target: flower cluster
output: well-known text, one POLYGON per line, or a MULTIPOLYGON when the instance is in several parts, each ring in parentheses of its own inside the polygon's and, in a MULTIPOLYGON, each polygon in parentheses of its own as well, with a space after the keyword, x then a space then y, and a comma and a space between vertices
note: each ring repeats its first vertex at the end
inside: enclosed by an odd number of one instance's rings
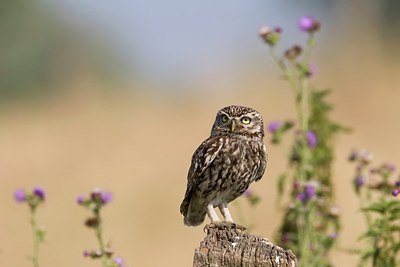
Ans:
POLYGON ((284 134, 293 128, 293 140, 289 152, 288 167, 278 180, 278 192, 281 199, 286 191, 290 191, 290 198, 278 234, 277 241, 291 249, 297 256, 302 266, 330 266, 327 256, 335 241, 340 227, 338 209, 335 214, 330 212, 334 208, 332 183, 333 137, 338 133, 343 132, 345 128, 332 120, 330 114, 333 106, 325 100, 330 90, 320 90, 311 85, 310 78, 316 75, 317 65, 311 61, 311 53, 316 43, 314 37, 321 25, 316 19, 310 16, 304 16, 299 19, 298 24, 299 29, 307 34, 308 38, 304 45, 295 44, 286 49, 281 57, 275 53, 283 31, 279 26, 272 30, 265 26, 260 29, 260 35, 268 47, 272 58, 283 73, 283 77, 289 84, 293 92, 295 108, 297 117, 291 120, 271 122, 267 128, 273 144, 280 144, 284 134), (291 183, 287 183, 287 179, 291 179, 291 183))
POLYGON ((19 188, 14 193, 14 199, 19 203, 27 203, 31 209, 36 209, 39 205, 45 201, 45 198, 46 194, 43 188, 42 188, 38 186, 33 189, 32 192, 28 192, 23 189, 19 188))
POLYGON ((31 215, 30 221, 32 229, 33 235, 33 254, 31 257, 34 266, 37 267, 39 266, 39 248, 40 244, 44 241, 46 233, 44 229, 38 226, 37 219, 37 208, 45 201, 46 195, 45 190, 41 187, 37 186, 31 191, 27 191, 21 188, 17 189, 14 193, 14 198, 17 203, 25 203, 29 206, 30 210, 30 217, 31 215))
POLYGON ((283 122, 279 121, 272 121, 267 127, 268 130, 271 134, 271 142, 274 144, 278 144, 280 143, 284 133, 285 133, 293 127, 294 123, 293 121, 289 120, 283 122))
POLYGON ((320 24, 316 19, 311 16, 302 16, 298 22, 299 29, 305 32, 312 33, 320 29, 320 24))
POLYGON ((279 42, 280 36, 282 32, 282 28, 280 27, 275 27, 275 28, 271 30, 268 26, 264 26, 260 28, 259 33, 260 37, 269 45, 274 46, 279 42))
POLYGON ((371 166, 373 159, 373 155, 369 152, 365 150, 361 150, 359 151, 353 150, 348 157, 349 161, 355 164, 355 174, 353 180, 353 185, 356 193, 360 194, 362 189, 366 187, 366 190, 380 191, 382 193, 387 194, 391 193, 392 195, 397 196, 398 189, 394 186, 398 183, 394 180, 393 176, 396 170, 396 166, 392 163, 386 162, 380 165, 376 166, 371 166))
POLYGON ((350 162, 355 163, 355 173, 353 179, 354 188, 360 201, 361 209, 364 216, 367 229, 365 233, 361 236, 361 240, 366 241, 366 248, 362 249, 360 255, 360 266, 368 265, 368 261, 374 266, 398 266, 400 263, 399 255, 400 249, 397 245, 400 241, 398 234, 398 226, 400 223, 400 202, 392 196, 397 197, 400 193, 400 176, 395 179, 396 166, 391 163, 385 163, 375 166, 373 164, 373 158, 372 154, 365 150, 358 151, 353 150, 348 158, 350 162), (374 253, 369 252, 374 251, 374 253))
POLYGON ((92 212, 92 215, 87 218, 85 222, 86 226, 95 230, 96 235, 99 245, 99 249, 85 250, 83 254, 85 258, 86 257, 93 259, 101 259, 104 267, 126 267, 124 260, 118 256, 113 258, 114 252, 112 248, 109 244, 104 243, 102 227, 101 212, 102 208, 106 205, 111 202, 113 198, 111 193, 98 188, 94 188, 88 197, 81 195, 76 198, 76 203, 88 209, 92 212))
MULTIPOLYGON (((86 250, 83 252, 83 256, 86 257, 93 259, 101 258, 105 253, 106 257, 111 257, 113 254, 114 253, 110 250, 105 250, 107 251, 103 252, 100 250, 96 250, 90 251, 86 250)), ((117 256, 110 260, 108 261, 108 265, 106 266, 113 267, 127 267, 123 258, 118 256, 117 256)))
POLYGON ((302 189, 297 195, 297 200, 304 204, 311 200, 315 198, 316 194, 316 187, 315 183, 310 182, 305 185, 304 185, 302 189))

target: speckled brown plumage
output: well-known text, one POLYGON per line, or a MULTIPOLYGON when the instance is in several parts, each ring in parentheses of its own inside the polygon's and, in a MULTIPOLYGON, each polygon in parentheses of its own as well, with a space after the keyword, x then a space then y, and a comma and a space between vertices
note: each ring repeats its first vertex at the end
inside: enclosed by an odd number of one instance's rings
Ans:
POLYGON ((184 224, 191 226, 201 225, 207 212, 212 222, 218 222, 218 218, 213 208, 219 207, 226 221, 233 222, 231 217, 227 208, 227 204, 241 195, 249 186, 253 181, 257 181, 261 179, 266 167, 267 155, 266 149, 262 139, 264 136, 263 121, 261 115, 256 111, 247 107, 233 105, 224 108, 218 111, 210 136, 198 147, 193 156, 187 179, 187 189, 179 211, 184 217, 184 224))

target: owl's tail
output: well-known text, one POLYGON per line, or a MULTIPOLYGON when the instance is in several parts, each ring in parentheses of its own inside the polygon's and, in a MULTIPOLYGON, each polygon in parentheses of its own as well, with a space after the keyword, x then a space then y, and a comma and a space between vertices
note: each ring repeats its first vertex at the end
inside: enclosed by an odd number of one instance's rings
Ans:
POLYGON ((206 210, 204 204, 205 203, 199 203, 195 198, 189 199, 186 195, 185 198, 182 203, 180 209, 181 214, 184 216, 184 224, 188 226, 197 226, 203 223, 205 219, 206 214, 206 210))

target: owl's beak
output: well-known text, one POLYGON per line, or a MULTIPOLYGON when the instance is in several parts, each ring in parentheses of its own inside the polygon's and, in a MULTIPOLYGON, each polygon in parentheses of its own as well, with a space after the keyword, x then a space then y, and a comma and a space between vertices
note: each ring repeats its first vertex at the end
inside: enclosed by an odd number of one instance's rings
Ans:
POLYGON ((231 125, 231 132, 234 133, 236 128, 236 124, 234 120, 232 120, 231 125))

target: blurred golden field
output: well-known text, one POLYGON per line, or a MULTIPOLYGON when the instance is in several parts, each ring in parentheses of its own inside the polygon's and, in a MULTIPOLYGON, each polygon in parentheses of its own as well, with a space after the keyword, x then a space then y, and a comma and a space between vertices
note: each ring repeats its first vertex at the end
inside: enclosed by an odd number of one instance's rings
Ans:
MULTIPOLYGON (((38 100, 11 99, 3 102, 0 108, 0 266, 32 266, 25 258, 33 251, 27 206, 15 203, 12 194, 16 188, 30 189, 40 184, 48 194, 45 205, 39 211, 39 222, 44 225, 48 235, 40 251, 42 266, 99 266, 99 263, 82 257, 82 250, 96 248, 95 234, 82 224, 89 213, 74 203, 77 195, 87 193, 96 186, 113 192, 114 201, 104 209, 105 237, 130 266, 191 266, 193 251, 204 236, 202 227, 190 228, 184 226, 178 209, 186 187, 186 176, 192 154, 197 147, 208 135, 217 110, 227 105, 236 104, 251 106, 262 113, 266 122, 294 117, 293 100, 286 83, 280 80, 276 68, 266 63, 270 61, 266 47, 260 46, 262 57, 243 63, 241 74, 232 73, 236 78, 229 88, 222 82, 204 78, 203 89, 182 91, 164 90, 155 90, 144 84, 106 84, 85 71, 64 83, 53 83, 53 94, 38 100)), ((358 248, 357 240, 364 227, 351 181, 353 170, 346 158, 352 148, 366 148, 374 153, 377 163, 388 160, 400 164, 400 147, 395 139, 400 135, 399 115, 400 83, 400 59, 397 47, 386 44, 376 35, 380 28, 374 22, 359 18, 361 25, 356 33, 345 31, 333 45, 326 41, 318 48, 317 55, 320 71, 313 82, 316 86, 332 88, 331 102, 336 106, 332 117, 353 129, 352 133, 340 136, 336 141, 336 158, 334 172, 337 204, 341 208, 343 231, 339 234, 341 248, 358 248)), ((276 179, 286 166, 286 146, 276 147, 269 145, 269 158, 268 167, 263 179, 251 187, 263 198, 256 209, 254 232, 272 239, 282 214, 276 204, 276 179)), ((337 266, 355 266, 357 257, 336 251, 332 256, 337 266)), ((332 23, 340 28, 346 23, 332 19, 332 23)), ((81 70, 90 70, 91 65, 84 65, 81 70)), ((235 218, 237 214, 234 204, 231 209, 235 218)), ((260 42, 254 33, 254 42, 260 42)), ((400 44, 398 38, 391 43, 400 44)))

